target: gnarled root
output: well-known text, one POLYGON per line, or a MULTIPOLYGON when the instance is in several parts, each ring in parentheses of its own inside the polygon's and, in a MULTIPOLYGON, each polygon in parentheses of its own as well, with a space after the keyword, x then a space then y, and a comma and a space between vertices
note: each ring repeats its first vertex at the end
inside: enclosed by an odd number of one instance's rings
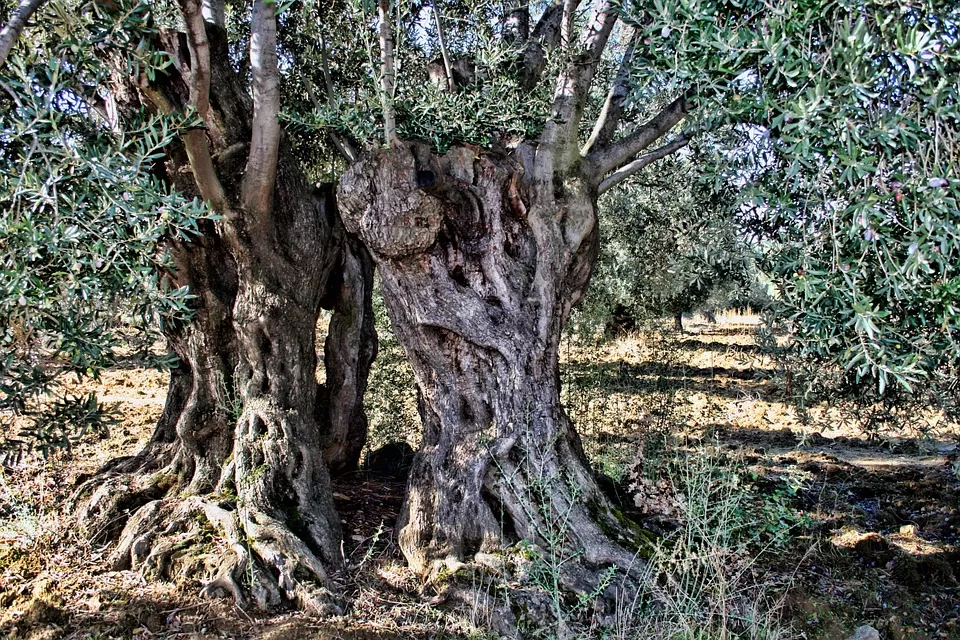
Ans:
POLYGON ((543 630, 549 627, 553 632, 552 636, 563 640, 585 637, 589 631, 604 628, 614 630, 634 606, 641 584, 636 577, 612 568, 588 569, 581 565, 572 571, 565 565, 570 564, 525 544, 520 544, 496 554, 479 553, 470 561, 460 563, 454 571, 435 578, 430 585, 439 593, 430 600, 433 604, 455 609, 471 619, 477 628, 495 632, 499 637, 515 639, 542 637, 543 630))
POLYGON ((329 585, 330 577, 323 564, 304 543, 284 525, 259 512, 231 509, 199 496, 160 498, 144 504, 129 517, 110 556, 114 570, 132 569, 155 578, 184 582, 199 580, 203 585, 200 592, 203 597, 232 597, 239 606, 267 610, 292 602, 302 609, 321 615, 334 615, 342 613, 343 606, 331 592, 320 585, 329 585))

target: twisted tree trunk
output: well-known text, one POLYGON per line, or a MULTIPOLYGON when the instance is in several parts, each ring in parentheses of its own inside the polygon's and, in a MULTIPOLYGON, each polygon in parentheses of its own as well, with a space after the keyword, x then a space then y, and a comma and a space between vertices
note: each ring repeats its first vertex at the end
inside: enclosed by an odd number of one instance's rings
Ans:
MULTIPOLYGON (((333 505, 328 466, 341 471, 355 468, 367 432, 361 402, 376 345, 371 306, 372 264, 366 249, 347 235, 338 214, 332 188, 314 189, 283 144, 276 119, 263 116, 269 81, 250 92, 231 64, 224 31, 199 19, 199 5, 186 0, 183 5, 189 48, 184 50, 178 33, 164 39, 175 64, 172 70, 142 91, 145 106, 169 112, 197 107, 208 127, 184 132, 182 148, 171 149, 162 170, 172 185, 205 198, 222 219, 204 223, 201 235, 189 242, 171 242, 178 269, 170 276, 176 286, 190 286, 195 316, 188 322, 165 330, 180 363, 172 375, 167 403, 152 440, 139 455, 112 463, 77 491, 80 520, 91 535, 119 539, 112 555, 116 568, 136 568, 165 577, 201 580, 208 595, 224 594, 265 609, 288 600, 319 613, 340 611, 337 576, 342 564, 340 522, 333 505), (325 350, 327 385, 317 385, 316 323, 322 307, 335 310, 325 350), (227 542, 226 551, 209 546, 210 526, 227 542)), ((259 2, 257 9, 267 22, 272 9, 259 2)))
POLYGON ((351 168, 341 180, 338 197, 347 228, 358 233, 377 258, 391 322, 409 357, 417 381, 424 435, 411 475, 399 527, 399 545, 412 566, 427 573, 524 539, 554 550, 580 561, 568 563, 563 572, 582 587, 592 586, 603 566, 632 567, 637 539, 598 488, 576 433, 559 400, 558 345, 564 323, 586 288, 597 251, 595 192, 586 181, 571 179, 554 189, 552 180, 538 183, 535 150, 523 145, 507 157, 456 147, 440 157, 418 143, 375 152, 351 168))

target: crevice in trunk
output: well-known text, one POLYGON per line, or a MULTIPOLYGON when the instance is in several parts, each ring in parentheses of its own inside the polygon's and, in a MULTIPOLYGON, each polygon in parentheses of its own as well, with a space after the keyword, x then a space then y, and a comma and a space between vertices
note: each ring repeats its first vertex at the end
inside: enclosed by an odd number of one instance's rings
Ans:
POLYGON ((632 574, 640 569, 636 554, 644 542, 643 534, 620 514, 598 486, 577 435, 560 402, 558 348, 561 331, 574 304, 583 296, 596 255, 595 196, 584 181, 568 179, 561 190, 533 180, 534 149, 522 146, 508 156, 455 147, 443 155, 433 155, 424 145, 412 143, 374 152, 349 169, 341 181, 338 196, 346 226, 362 238, 378 261, 386 305, 396 334, 410 361, 418 386, 424 435, 411 474, 398 528, 400 547, 413 568, 430 575, 470 560, 477 553, 496 553, 520 539, 577 558, 563 566, 572 590, 593 588, 610 565, 632 574), (415 176, 427 166, 436 177, 432 185, 422 187, 415 176))

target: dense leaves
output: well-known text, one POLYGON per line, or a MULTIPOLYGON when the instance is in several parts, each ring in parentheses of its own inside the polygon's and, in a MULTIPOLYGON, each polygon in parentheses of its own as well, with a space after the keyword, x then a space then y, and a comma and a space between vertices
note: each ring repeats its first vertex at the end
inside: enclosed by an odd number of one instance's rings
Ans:
POLYGON ((601 253, 588 298, 578 318, 581 329, 588 329, 617 315, 620 322, 664 317, 693 311, 704 306, 723 307, 748 298, 761 289, 749 246, 737 233, 735 223, 737 199, 730 185, 717 190, 713 180, 712 163, 702 154, 682 153, 646 170, 621 188, 611 192, 600 200, 601 253))
POLYGON ((15 447, 31 442, 42 446, 69 438, 69 423, 82 431, 98 423, 102 410, 94 399, 62 397, 47 409, 40 401, 62 375, 93 376, 115 360, 119 345, 149 345, 156 339, 159 322, 187 317, 189 291, 171 285, 166 276, 174 267, 162 246, 170 238, 188 238, 197 232, 198 220, 206 215, 200 203, 186 201, 161 181, 158 174, 165 149, 175 141, 177 122, 139 111, 128 114, 123 122, 115 101, 97 89, 117 67, 128 73, 152 73, 164 66, 163 59, 145 53, 138 38, 149 36, 145 9, 128 12, 125 24, 101 23, 93 12, 32 34, 29 47, 23 47, 5 64, 0 113, 0 308, 3 354, 0 364, 0 408, 25 418, 29 439, 9 444, 15 447), (94 55, 108 47, 130 52, 128 56, 107 61, 94 55))
POLYGON ((745 228, 752 236, 781 297, 776 320, 794 332, 797 352, 845 369, 850 383, 883 395, 893 384, 907 391, 922 382, 947 382, 960 358, 958 347, 958 210, 957 137, 960 130, 960 41, 960 12, 956 4, 922 0, 889 2, 800 1, 777 4, 689 0, 633 8, 645 47, 638 63, 637 79, 690 91, 700 108, 689 127, 738 126, 746 141, 729 151, 729 160, 739 168, 744 186, 745 228))

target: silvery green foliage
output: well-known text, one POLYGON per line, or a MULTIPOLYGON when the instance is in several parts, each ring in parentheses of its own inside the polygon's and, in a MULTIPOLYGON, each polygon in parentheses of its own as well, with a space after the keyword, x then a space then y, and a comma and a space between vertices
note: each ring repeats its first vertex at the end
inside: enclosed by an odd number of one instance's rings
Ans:
MULTIPOLYGON (((520 50, 503 42, 498 32, 503 6, 489 2, 437 2, 428 5, 393 3, 397 64, 397 86, 391 102, 396 110, 398 133, 402 139, 427 141, 439 152, 445 152, 451 145, 464 143, 486 146, 493 140, 529 139, 537 136, 547 116, 557 67, 550 67, 539 84, 529 90, 520 85, 520 50), (440 10, 450 57, 470 64, 474 71, 472 79, 450 93, 443 82, 429 79, 429 63, 439 63, 440 54, 431 6, 440 10)), ((291 36, 281 45, 309 63, 284 71, 289 93, 282 116, 297 142, 315 148, 320 141, 316 133, 333 132, 355 142, 360 149, 383 140, 382 111, 378 86, 380 70, 379 52, 376 40, 376 3, 368 0, 338 0, 333 6, 309 0, 294 5, 280 20, 291 36), (322 39, 335 98, 328 99, 320 53, 322 39)), ((534 15, 544 8, 534 3, 534 15)))
POLYGON ((599 215, 601 242, 600 256, 587 299, 576 320, 583 330, 596 330, 595 323, 609 321, 615 309, 637 320, 660 318, 693 311, 709 302, 725 306, 750 297, 758 276, 747 243, 737 233, 735 222, 737 201, 731 184, 717 188, 704 154, 681 153, 653 166, 599 200, 599 215))
POLYGON ((702 126, 737 125, 750 140, 728 155, 742 172, 746 228, 753 233, 764 264, 780 293, 776 319, 794 332, 796 350, 820 363, 841 368, 849 385, 883 395, 895 387, 905 392, 929 384, 951 387, 960 358, 960 264, 958 140, 960 121, 960 4, 931 0, 863 1, 797 0, 774 4, 750 1, 684 0, 676 3, 658 0, 629 9, 641 28, 646 47, 638 66, 648 80, 692 91, 700 109, 697 119, 702 126))
MULTIPOLYGON (((115 361, 117 347, 138 334, 145 345, 155 340, 158 321, 179 321, 189 315, 189 291, 170 284, 168 276, 175 268, 162 246, 171 239, 185 240, 196 233, 198 220, 206 215, 200 203, 186 201, 160 180, 164 150, 175 138, 177 124, 164 117, 128 109, 123 113, 98 90, 113 73, 155 74, 166 62, 140 45, 151 33, 145 8, 133 8, 122 23, 99 21, 94 5, 84 6, 64 22, 52 19, 47 29, 34 29, 6 63, 0 88, 4 105, 0 112, 0 408, 8 415, 24 417, 22 438, 6 443, 6 450, 35 446, 45 450, 70 443, 79 433, 104 426, 104 409, 93 398, 51 397, 47 412, 38 401, 65 375, 92 376, 115 361), (107 50, 127 51, 126 57, 109 59, 101 54, 107 50)), ((67 11, 57 4, 51 11, 67 11)))

